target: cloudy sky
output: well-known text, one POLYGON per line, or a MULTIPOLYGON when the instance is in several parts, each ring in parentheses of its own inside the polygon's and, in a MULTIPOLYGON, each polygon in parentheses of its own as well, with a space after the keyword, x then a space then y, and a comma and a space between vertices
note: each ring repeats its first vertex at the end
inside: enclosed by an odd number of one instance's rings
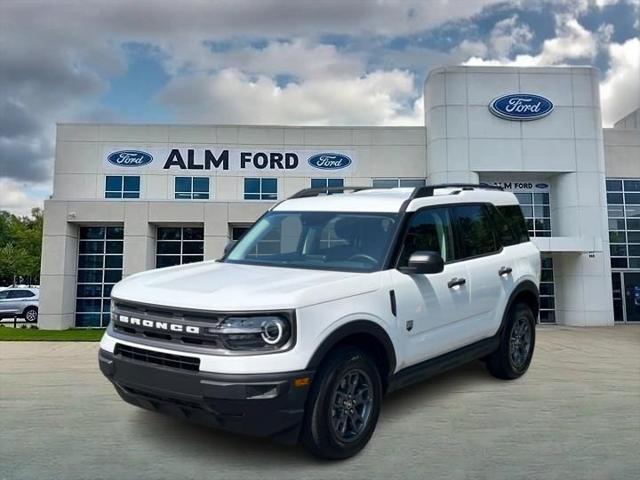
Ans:
POLYGON ((56 122, 229 123, 335 125, 423 125, 422 86, 427 70, 443 64, 539 65, 586 64, 599 67, 605 127, 640 106, 640 0, 219 0, 123 0, 0 0, 0 207, 22 215, 50 194, 56 122))

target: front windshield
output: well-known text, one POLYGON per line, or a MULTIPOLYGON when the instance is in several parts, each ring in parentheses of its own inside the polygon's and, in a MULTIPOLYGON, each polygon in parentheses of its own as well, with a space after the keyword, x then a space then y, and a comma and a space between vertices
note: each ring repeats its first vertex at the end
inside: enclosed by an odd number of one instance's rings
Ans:
POLYGON ((371 213, 308 212, 270 212, 259 220, 239 241, 225 259, 224 262, 273 266, 350 271, 370 272, 381 269, 398 219, 398 214, 371 213))

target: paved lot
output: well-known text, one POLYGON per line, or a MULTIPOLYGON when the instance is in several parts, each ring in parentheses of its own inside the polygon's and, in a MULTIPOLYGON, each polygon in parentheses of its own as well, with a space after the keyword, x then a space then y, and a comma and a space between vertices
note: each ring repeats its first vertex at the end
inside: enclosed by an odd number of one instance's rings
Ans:
POLYGON ((253 479, 305 479, 372 478, 397 479, 637 479, 640 471, 640 327, 619 327, 604 329, 539 328, 538 345, 532 366, 526 377, 510 383, 492 379, 478 362, 387 397, 373 442, 357 457, 341 463, 324 463, 309 457, 303 449, 286 447, 265 441, 217 432, 137 409, 122 402, 98 371, 96 361, 97 343, 0 343, 0 478, 13 479, 253 479))

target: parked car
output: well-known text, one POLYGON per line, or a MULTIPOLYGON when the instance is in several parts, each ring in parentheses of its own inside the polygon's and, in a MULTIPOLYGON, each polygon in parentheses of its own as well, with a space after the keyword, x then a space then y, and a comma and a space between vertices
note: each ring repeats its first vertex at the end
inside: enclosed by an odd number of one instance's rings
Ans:
POLYGON ((101 342, 98 365, 123 399, 131 404, 237 432, 268 436, 293 443, 301 440, 312 453, 325 458, 346 458, 359 452, 373 435, 384 394, 470 361, 483 358, 490 373, 500 379, 515 379, 527 372, 534 350, 536 321, 539 305, 540 253, 530 239, 516 196, 497 187, 461 184, 405 189, 340 188, 352 192, 323 195, 332 189, 306 189, 271 208, 220 260, 178 266, 135 274, 115 285, 113 290, 111 322, 101 342))
POLYGON ((33 287, 16 286, 14 287, 8 287, 0 289, 0 318, 12 318, 16 316, 23 318, 30 323, 34 323, 38 321, 39 288, 33 287))

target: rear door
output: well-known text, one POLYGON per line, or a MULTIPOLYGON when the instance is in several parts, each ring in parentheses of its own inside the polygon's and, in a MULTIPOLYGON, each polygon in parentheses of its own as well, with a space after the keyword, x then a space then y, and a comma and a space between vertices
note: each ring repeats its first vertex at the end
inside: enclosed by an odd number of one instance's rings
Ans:
POLYGON ((492 216, 493 205, 481 204, 465 204, 452 207, 459 260, 466 265, 468 272, 468 286, 470 294, 471 314, 465 323, 466 329, 466 342, 470 343, 493 335, 498 329, 502 316, 502 308, 513 286, 514 269, 512 253, 503 248, 492 216))
POLYGON ((0 313, 6 313, 11 312, 10 310, 9 301, 8 297, 10 290, 7 289, 5 290, 0 291, 0 313))
POLYGON ((14 289, 10 289, 2 292, 0 294, 6 293, 6 295, 0 300, 0 307, 4 313, 14 313, 18 312, 20 300, 19 290, 14 289))

